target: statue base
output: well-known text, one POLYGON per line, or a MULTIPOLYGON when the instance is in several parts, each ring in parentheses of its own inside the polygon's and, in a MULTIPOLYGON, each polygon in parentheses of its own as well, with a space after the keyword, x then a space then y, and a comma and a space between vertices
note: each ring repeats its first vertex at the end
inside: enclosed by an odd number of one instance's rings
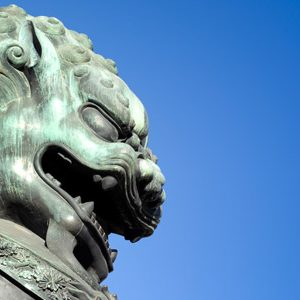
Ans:
POLYGON ((0 218, 0 300, 15 299, 13 300, 45 299, 54 300, 52 299, 73 300, 77 299, 84 300, 113 300, 117 298, 108 292, 107 288, 99 286, 99 290, 95 290, 84 281, 56 256, 48 250, 45 245, 45 241, 38 236, 27 229, 17 224, 0 218))

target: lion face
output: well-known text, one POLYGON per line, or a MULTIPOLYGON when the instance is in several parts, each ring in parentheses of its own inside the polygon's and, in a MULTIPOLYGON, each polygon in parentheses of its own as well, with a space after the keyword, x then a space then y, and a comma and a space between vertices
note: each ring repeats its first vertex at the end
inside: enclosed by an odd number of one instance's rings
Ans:
POLYGON ((60 21, 54 18, 28 16, 15 7, 2 8, 2 13, 7 15, 5 22, 11 24, 7 39, 0 42, 1 60, 0 80, 1 84, 0 96, 1 132, 1 167, 0 171, 1 189, 0 213, 2 218, 10 219, 28 228, 45 239, 49 249, 93 285, 104 279, 110 270, 117 253, 109 247, 108 238, 109 233, 117 233, 132 241, 136 241, 153 233, 161 217, 161 205, 164 199, 164 178, 156 162, 156 158, 147 147, 148 131, 147 115, 143 106, 139 100, 117 74, 114 62, 92 52, 90 40, 85 36, 66 29, 60 21))

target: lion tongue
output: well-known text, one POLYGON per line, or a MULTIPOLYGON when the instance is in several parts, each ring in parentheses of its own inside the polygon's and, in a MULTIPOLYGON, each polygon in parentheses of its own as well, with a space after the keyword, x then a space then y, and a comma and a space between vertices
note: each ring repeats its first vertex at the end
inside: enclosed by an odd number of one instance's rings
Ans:
POLYGON ((93 177, 93 181, 96 183, 101 183, 101 186, 104 191, 107 191, 113 189, 118 183, 117 179, 116 178, 112 176, 108 176, 102 177, 101 175, 97 174, 96 173, 93 177))
POLYGON ((114 177, 111 176, 107 176, 103 178, 101 183, 102 187, 103 190, 107 191, 113 189, 118 183, 117 179, 114 177))

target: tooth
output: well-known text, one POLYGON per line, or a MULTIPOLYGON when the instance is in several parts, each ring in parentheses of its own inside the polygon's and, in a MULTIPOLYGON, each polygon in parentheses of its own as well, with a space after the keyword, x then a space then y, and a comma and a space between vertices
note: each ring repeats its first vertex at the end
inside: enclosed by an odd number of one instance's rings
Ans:
POLYGON ((97 174, 93 176, 93 181, 96 183, 101 182, 102 178, 100 175, 97 174))
POLYGON ((81 208, 90 216, 92 214, 94 207, 94 202, 90 201, 92 202, 87 202, 80 204, 81 208))
POLYGON ((107 191, 115 187, 118 183, 118 182, 115 177, 109 176, 107 176, 103 178, 101 183, 102 185, 102 189, 106 191, 107 191))
POLYGON ((53 178, 52 181, 55 185, 60 186, 61 186, 61 181, 60 183, 57 179, 53 178))
POLYGON ((50 179, 52 180, 54 177, 49 173, 47 173, 46 176, 50 179))
POLYGON ((81 203, 81 196, 78 196, 74 198, 74 201, 79 204, 81 203))
POLYGON ((110 257, 113 263, 114 263, 115 260, 117 256, 118 252, 117 250, 113 249, 111 249, 110 257))

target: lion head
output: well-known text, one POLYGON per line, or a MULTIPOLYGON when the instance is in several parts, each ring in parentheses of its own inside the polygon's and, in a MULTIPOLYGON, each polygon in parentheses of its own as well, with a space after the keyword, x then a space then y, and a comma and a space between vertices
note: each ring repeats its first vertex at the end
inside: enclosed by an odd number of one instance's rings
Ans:
POLYGON ((151 235, 159 222, 161 215, 161 205, 164 199, 164 177, 156 163, 156 158, 147 146, 148 132, 147 114, 141 102, 118 75, 115 63, 93 52, 91 42, 87 36, 68 29, 56 18, 28 16, 23 9, 13 6, 0 9, 0 124, 1 128, 0 183, 0 217, 10 220, 29 229, 44 239, 48 248, 92 285, 96 285, 103 280, 112 269, 116 251, 111 249, 108 242, 108 234, 117 233, 134 242, 143 237, 151 235))

